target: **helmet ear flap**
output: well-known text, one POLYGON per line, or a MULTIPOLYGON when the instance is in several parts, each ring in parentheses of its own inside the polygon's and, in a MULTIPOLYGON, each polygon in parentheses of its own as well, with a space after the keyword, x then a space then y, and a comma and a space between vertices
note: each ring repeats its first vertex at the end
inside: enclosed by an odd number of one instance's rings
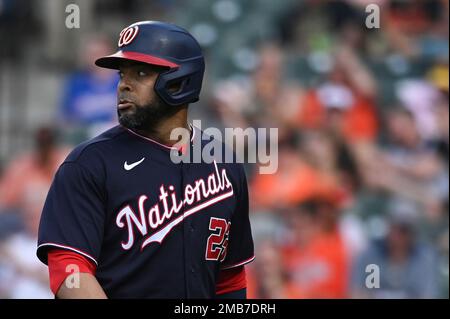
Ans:
POLYGON ((180 64, 179 68, 174 68, 159 74, 154 87, 155 91, 161 99, 169 105, 178 106, 198 101, 201 88, 204 70, 204 65, 203 58, 199 57, 180 64), (178 83, 180 84, 176 91, 172 91, 170 87, 178 83))

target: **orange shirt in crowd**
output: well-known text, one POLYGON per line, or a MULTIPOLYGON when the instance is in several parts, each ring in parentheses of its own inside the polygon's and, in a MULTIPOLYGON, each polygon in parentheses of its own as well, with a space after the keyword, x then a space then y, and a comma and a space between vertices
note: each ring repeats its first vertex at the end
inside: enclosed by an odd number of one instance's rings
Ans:
POLYGON ((299 159, 300 160, 290 162, 289 165, 279 165, 277 173, 273 174, 256 174, 252 182, 250 189, 252 202, 256 208, 265 207, 263 208, 276 207, 282 204, 286 206, 293 206, 306 200, 313 198, 328 198, 332 200, 339 200, 345 195, 337 183, 336 179, 320 172, 318 170, 299 159))
POLYGON ((54 150, 51 157, 49 166, 43 167, 37 163, 34 154, 26 154, 12 159, 9 166, 5 169, 4 174, 0 182, 0 207, 4 208, 11 207, 18 208, 27 215, 27 221, 37 225, 49 189, 54 175, 58 167, 64 160, 68 153, 67 149, 54 150))
POLYGON ((316 235, 309 244, 301 248, 293 245, 282 248, 283 266, 289 277, 288 287, 292 298, 347 298, 348 294, 347 287, 349 275, 349 266, 348 255, 343 241, 338 232, 333 233, 323 233, 316 235))
MULTIPOLYGON (((344 136, 348 142, 354 142, 364 140, 373 140, 377 137, 378 126, 375 106, 367 99, 360 96, 355 96, 355 102, 349 109, 344 111, 344 136)), ((302 128, 319 129, 324 126, 326 117, 326 110, 320 101, 315 90, 309 90, 302 101, 302 106, 299 113, 298 119, 298 123, 302 128)))

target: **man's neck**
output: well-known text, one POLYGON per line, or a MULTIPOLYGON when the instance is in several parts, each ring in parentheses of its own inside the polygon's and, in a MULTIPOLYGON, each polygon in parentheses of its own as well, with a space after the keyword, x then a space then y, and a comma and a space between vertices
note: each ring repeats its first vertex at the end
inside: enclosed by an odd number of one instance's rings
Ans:
POLYGON ((168 118, 161 120, 159 123, 148 130, 136 130, 137 133, 144 136, 152 139, 164 145, 172 146, 179 141, 170 138, 171 133, 174 129, 179 128, 184 128, 190 131, 190 127, 187 120, 187 109, 180 109, 180 111, 176 113, 172 116, 168 118))

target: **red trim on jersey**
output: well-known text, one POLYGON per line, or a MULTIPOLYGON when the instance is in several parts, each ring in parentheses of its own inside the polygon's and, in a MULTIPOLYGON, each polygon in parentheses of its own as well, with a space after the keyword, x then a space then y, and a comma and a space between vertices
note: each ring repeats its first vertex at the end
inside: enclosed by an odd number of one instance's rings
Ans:
POLYGON ((48 243, 44 243, 38 246, 38 249, 42 248, 40 247, 45 247, 47 246, 65 249, 68 250, 73 251, 84 256, 90 258, 97 266, 98 264, 94 257, 93 257, 87 253, 73 247, 65 245, 58 244, 50 242, 46 242, 48 243))
POLYGON ((82 255, 72 251, 61 249, 51 249, 48 253, 48 263, 50 282, 50 287, 53 293, 56 295, 61 285, 69 275, 73 274, 74 272, 73 266, 75 265, 79 268, 79 273, 88 273, 94 275, 96 270, 96 265, 91 261, 82 255))
MULTIPOLYGON (((152 139, 142 135, 128 128, 123 126, 124 129, 140 138, 144 139, 160 146, 170 150, 174 150, 181 151, 184 155, 187 150, 190 144, 186 144, 182 145, 177 149, 176 147, 166 145, 158 142, 152 139)), ((192 132, 190 142, 192 143, 194 140, 195 134, 195 130, 194 126, 189 123, 189 127, 190 127, 192 132)))
POLYGON ((216 294, 218 295, 227 293, 239 290, 246 288, 246 280, 245 267, 241 266, 232 269, 222 270, 220 271, 217 283, 216 284, 216 294))

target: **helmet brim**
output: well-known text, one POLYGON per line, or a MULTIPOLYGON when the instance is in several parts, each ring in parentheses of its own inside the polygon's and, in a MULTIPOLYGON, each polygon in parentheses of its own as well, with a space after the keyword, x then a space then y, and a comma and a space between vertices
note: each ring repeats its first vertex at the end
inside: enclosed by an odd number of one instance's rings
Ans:
POLYGON ((126 51, 119 51, 111 55, 100 58, 95 61, 95 64, 100 67, 111 69, 119 69, 120 64, 125 60, 129 60, 134 61, 141 62, 153 65, 167 67, 171 68, 175 68, 179 67, 179 65, 171 61, 161 58, 154 56, 136 52, 126 51))

